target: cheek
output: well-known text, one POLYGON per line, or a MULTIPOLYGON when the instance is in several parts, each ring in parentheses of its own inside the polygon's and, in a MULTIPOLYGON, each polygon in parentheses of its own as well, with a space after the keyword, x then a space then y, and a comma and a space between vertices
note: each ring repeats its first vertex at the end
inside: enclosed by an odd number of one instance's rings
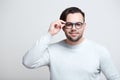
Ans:
POLYGON ((69 33, 71 31, 63 28, 64 33, 69 33))
POLYGON ((78 30, 80 33, 84 32, 84 26, 82 29, 78 30))
POLYGON ((83 32, 84 29, 80 29, 79 32, 83 32))
POLYGON ((66 30, 65 32, 64 30, 65 35, 71 36, 70 35, 70 31, 66 30))

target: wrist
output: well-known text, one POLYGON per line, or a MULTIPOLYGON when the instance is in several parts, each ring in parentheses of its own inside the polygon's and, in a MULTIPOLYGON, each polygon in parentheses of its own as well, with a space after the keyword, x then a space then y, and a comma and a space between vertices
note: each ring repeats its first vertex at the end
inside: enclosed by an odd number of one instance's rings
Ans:
POLYGON ((48 32, 51 36, 55 36, 54 35, 52 32, 48 31, 48 32))

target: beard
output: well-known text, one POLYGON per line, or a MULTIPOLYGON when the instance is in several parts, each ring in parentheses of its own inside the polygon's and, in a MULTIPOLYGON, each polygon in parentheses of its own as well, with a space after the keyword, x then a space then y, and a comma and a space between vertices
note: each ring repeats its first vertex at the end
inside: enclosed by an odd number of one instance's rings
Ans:
POLYGON ((83 35, 82 34, 74 38, 75 37, 72 37, 66 33, 65 36, 66 34, 67 39, 73 42, 75 42, 79 41, 82 37, 83 35))

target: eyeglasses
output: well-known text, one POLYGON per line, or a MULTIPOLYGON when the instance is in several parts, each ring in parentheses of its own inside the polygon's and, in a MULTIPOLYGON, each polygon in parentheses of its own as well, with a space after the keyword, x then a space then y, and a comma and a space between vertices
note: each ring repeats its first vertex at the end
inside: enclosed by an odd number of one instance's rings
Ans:
POLYGON ((65 24, 65 28, 68 29, 72 29, 74 25, 76 29, 79 29, 83 27, 81 26, 85 23, 79 22, 74 23, 70 22, 66 22, 65 24))

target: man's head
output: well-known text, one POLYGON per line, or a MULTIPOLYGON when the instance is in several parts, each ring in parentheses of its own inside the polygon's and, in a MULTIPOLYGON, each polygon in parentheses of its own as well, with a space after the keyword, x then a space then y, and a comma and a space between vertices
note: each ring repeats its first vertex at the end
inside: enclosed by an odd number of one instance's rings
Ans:
POLYGON ((65 9, 60 16, 60 20, 66 21, 67 15, 71 13, 72 14, 76 13, 80 13, 83 17, 83 21, 85 22, 85 13, 80 9, 76 7, 70 7, 66 9, 65 9))
POLYGON ((66 22, 65 27, 63 27, 63 31, 64 31, 66 36, 68 40, 74 42, 78 41, 82 38, 85 26, 85 15, 83 11, 76 7, 72 7, 65 9, 62 13, 60 17, 60 20, 62 20, 66 22))

